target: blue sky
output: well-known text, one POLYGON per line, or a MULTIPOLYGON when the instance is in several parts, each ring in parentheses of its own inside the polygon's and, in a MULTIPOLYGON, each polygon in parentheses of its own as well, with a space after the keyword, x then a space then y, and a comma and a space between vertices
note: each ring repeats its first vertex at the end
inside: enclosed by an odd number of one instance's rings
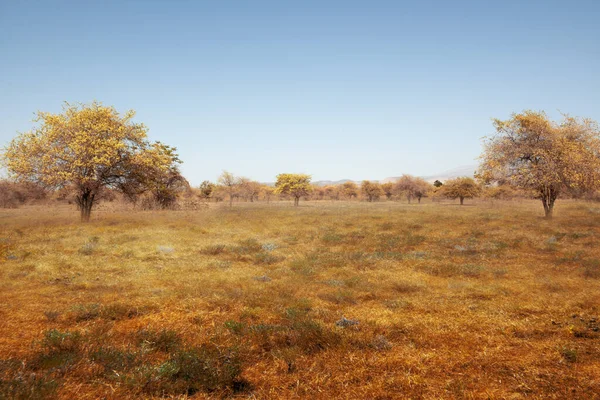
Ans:
POLYGON ((428 175, 474 162, 481 149, 481 137, 492 133, 491 117, 508 118, 512 112, 528 109, 543 109, 556 119, 561 111, 600 120, 600 1, 280 1, 0 1, 0 147, 18 132, 31 129, 35 110, 59 112, 63 101, 80 102, 100 101, 121 110, 136 109, 137 120, 149 126, 149 137, 176 146, 184 163, 181 168, 192 184, 215 179, 223 169, 261 181, 272 181, 279 172, 302 172, 312 174, 314 179, 380 179, 405 173, 428 175))

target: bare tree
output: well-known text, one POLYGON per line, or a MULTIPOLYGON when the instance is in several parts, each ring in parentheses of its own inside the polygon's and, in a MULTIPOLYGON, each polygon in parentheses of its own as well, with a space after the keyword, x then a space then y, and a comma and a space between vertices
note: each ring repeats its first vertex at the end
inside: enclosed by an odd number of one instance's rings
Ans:
POLYGON ((239 179, 231 173, 227 171, 223 171, 221 175, 219 176, 218 181, 219 184, 224 187, 225 190, 229 196, 229 204, 232 208, 234 196, 236 197, 239 184, 239 179))

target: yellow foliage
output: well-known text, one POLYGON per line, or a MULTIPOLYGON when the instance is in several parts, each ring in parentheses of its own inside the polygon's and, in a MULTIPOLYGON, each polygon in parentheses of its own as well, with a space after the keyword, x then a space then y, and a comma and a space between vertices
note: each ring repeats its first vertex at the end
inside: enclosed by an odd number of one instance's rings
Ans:
POLYGON ((275 192, 279 194, 291 195, 294 199, 294 203, 297 207, 300 197, 308 195, 312 190, 312 186, 310 185, 311 175, 301 174, 284 173, 277 175, 277 178, 275 192))
POLYGON ((486 139, 477 177, 485 183, 496 182, 523 189, 535 190, 542 200, 547 218, 551 217, 555 199, 565 190, 579 193, 600 187, 600 135, 597 123, 589 119, 576 118, 565 115, 563 121, 558 123, 549 120, 545 112, 525 111, 520 114, 513 114, 509 120, 494 120, 496 135, 486 139))
POLYGON ((142 124, 132 122, 135 112, 131 110, 121 115, 113 108, 94 101, 91 105, 72 105, 65 103, 62 114, 39 112, 36 121, 41 124, 29 132, 21 134, 14 138, 4 150, 3 160, 8 170, 15 179, 22 181, 36 182, 50 188, 74 187, 78 193, 77 199, 84 220, 88 219, 95 196, 102 187, 111 187, 121 189, 134 187, 139 188, 155 181, 150 179, 174 170, 174 163, 179 162, 174 148, 158 142, 154 143, 147 142, 147 128, 142 124))

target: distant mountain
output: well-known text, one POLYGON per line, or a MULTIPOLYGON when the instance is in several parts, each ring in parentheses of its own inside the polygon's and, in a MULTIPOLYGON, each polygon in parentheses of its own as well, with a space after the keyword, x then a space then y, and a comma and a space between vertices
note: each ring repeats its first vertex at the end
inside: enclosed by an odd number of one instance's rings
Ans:
POLYGON ((336 181, 324 180, 312 182, 315 186, 323 186, 336 185, 343 184, 347 182, 353 182, 358 183, 360 182, 350 180, 348 179, 343 179, 336 181))
MULTIPOLYGON (((473 177, 478 165, 465 165, 452 169, 432 175, 426 176, 422 176, 422 178, 431 183, 437 180, 443 181, 459 177, 473 177)), ((381 181, 383 183, 389 182, 393 182, 397 181, 400 177, 388 177, 381 181)))
MULTIPOLYGON (((427 176, 423 176, 421 177, 432 184, 436 180, 444 181, 446 180, 461 177, 473 177, 478 165, 465 165, 435 174, 427 176)), ((314 186, 325 186, 342 184, 348 182, 353 182, 359 185, 361 181, 357 181, 348 179, 344 179, 335 181, 327 180, 323 180, 312 182, 314 186)), ((394 177, 389 177, 382 180, 370 180, 374 182, 384 183, 397 181, 401 177, 398 176, 394 177)), ((274 186, 273 181, 268 183, 264 183, 270 186, 274 186)))
POLYGON ((443 182, 444 180, 451 179, 459 177, 473 177, 479 165, 465 165, 467 166, 462 166, 437 174, 429 176, 422 177, 429 182, 434 182, 435 180, 439 180, 443 182))

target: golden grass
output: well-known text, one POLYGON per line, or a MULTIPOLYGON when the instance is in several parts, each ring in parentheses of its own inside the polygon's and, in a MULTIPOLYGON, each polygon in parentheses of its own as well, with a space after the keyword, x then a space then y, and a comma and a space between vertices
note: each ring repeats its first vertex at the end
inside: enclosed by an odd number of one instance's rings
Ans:
POLYGON ((537 202, 482 203, 461 207, 449 204, 351 203, 312 202, 293 208, 288 203, 242 204, 191 212, 97 212, 90 224, 79 224, 73 209, 35 207, 0 212, 0 397, 35 393, 64 399, 182 397, 320 398, 375 399, 410 398, 600 398, 600 336, 598 319, 600 302, 600 204, 560 201, 554 221, 540 219, 541 207, 537 202), (212 370, 213 376, 194 375, 192 360, 202 360, 202 371, 212 370), (342 324, 342 316, 359 324, 342 324), (182 371, 191 370, 189 380, 182 371))

